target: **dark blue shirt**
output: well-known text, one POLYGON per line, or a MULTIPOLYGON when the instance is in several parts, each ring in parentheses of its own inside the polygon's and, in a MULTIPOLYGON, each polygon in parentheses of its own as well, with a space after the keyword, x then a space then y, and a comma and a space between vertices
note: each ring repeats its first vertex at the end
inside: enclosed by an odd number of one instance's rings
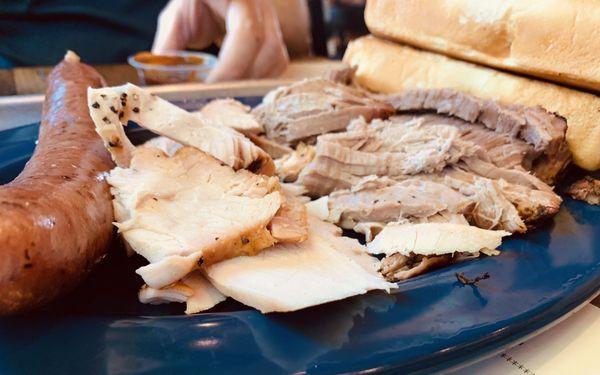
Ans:
POLYGON ((168 0, 0 0, 0 68, 15 66, 53 65, 60 61, 68 48, 80 55, 83 61, 94 64, 113 63, 125 63, 127 56, 136 52, 150 49, 154 36, 158 14, 166 4, 168 0))

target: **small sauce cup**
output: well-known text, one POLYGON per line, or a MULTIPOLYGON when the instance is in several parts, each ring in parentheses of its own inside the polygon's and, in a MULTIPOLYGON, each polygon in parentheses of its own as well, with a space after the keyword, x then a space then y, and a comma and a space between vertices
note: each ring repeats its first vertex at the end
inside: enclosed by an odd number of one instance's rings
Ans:
POLYGON ((135 68, 136 68, 141 85, 154 85, 193 82, 204 82, 212 69, 216 63, 217 59, 214 55, 198 52, 177 51, 168 53, 163 55, 159 55, 148 52, 141 52, 128 57, 128 63, 135 68))

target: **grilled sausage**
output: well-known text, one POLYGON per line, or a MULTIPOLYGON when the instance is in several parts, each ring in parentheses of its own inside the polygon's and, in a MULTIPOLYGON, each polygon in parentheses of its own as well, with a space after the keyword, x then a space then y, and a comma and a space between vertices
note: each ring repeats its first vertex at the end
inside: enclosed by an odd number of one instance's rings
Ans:
POLYGON ((110 191, 103 174, 113 167, 110 156, 96 133, 87 109, 87 88, 104 86, 103 78, 91 67, 79 62, 77 55, 69 52, 50 74, 39 133, 39 142, 33 155, 20 175, 11 182, 0 187, 0 314, 4 315, 22 312, 42 305, 72 290, 105 255, 113 232, 111 223, 113 218, 110 191))

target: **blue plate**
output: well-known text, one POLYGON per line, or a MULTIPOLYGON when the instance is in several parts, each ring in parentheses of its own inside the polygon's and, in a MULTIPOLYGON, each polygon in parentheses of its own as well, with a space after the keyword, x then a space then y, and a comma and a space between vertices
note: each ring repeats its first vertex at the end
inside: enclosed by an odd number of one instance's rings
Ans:
MULTIPOLYGON (((31 315, 0 320, 0 373, 194 373, 217 372, 221 374, 259 373, 334 373, 370 370, 385 372, 429 372, 454 366, 502 349, 554 322, 594 296, 600 285, 600 209, 567 198, 557 216, 542 227, 524 236, 513 236, 502 245, 503 253, 499 256, 462 263, 402 283, 394 294, 374 293, 293 313, 263 315, 236 302, 228 301, 203 314, 185 317, 180 305, 152 306, 137 303, 137 289, 142 283, 132 270, 143 263, 138 257, 126 258, 117 243, 112 249, 108 260, 73 294, 31 315), (471 278, 488 272, 491 278, 481 282, 478 287, 464 286, 454 276, 458 271, 471 278)), ((20 171, 33 150, 38 126, 33 125, 0 132, 0 182, 8 182, 20 171)), ((151 136, 139 128, 130 131, 130 136, 138 143, 151 136)), ((181 105, 197 109, 198 102, 180 103, 181 105)), ((260 98, 243 98, 248 104, 255 104, 260 98)))

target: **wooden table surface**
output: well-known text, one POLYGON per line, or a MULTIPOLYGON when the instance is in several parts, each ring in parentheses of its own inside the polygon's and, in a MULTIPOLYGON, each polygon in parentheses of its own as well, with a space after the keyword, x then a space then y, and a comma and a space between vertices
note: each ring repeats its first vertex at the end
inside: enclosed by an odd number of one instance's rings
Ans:
MULTIPOLYGON (((40 94, 45 92, 47 76, 53 67, 41 66, 38 67, 23 67, 11 69, 0 69, 0 96, 40 94)), ((308 58, 291 62, 287 70, 278 78, 287 79, 298 79, 310 76, 318 75, 330 67, 334 67, 339 64, 339 61, 334 61, 321 58, 308 58)), ((139 81, 136 70, 131 66, 124 64, 118 64, 116 65, 100 65, 94 66, 102 75, 110 86, 115 85, 119 85, 128 82, 139 84, 139 81)))
MULTIPOLYGON (((192 98, 209 97, 263 95, 270 90, 278 86, 288 84, 293 81, 321 75, 328 69, 340 67, 341 61, 314 58, 292 61, 285 72, 275 79, 249 80, 211 84, 196 83, 172 85, 148 86, 148 90, 169 100, 177 100, 180 96, 192 98)), ((38 121, 40 117, 46 84, 45 79, 52 67, 30 67, 7 70, 0 70, 0 130, 32 123, 38 121)), ((105 78, 109 85, 119 85, 127 82, 138 83, 136 71, 127 65, 105 65, 96 67, 105 78)))

